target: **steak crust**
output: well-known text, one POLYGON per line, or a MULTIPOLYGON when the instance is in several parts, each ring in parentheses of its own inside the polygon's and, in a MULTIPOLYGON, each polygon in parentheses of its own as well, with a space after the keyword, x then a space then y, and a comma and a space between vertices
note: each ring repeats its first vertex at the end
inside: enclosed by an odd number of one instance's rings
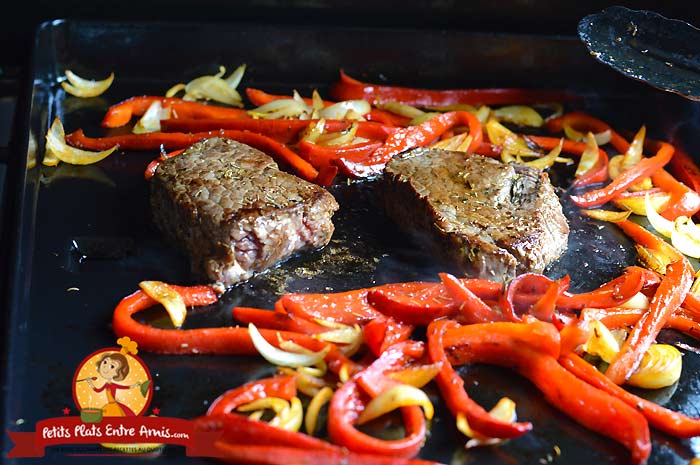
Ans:
POLYGON ((388 216, 400 226, 421 240, 443 260, 447 260, 468 276, 505 281, 524 272, 540 273, 565 250, 568 242, 569 227, 558 198, 546 173, 521 164, 504 164, 499 161, 481 156, 441 150, 418 149, 393 158, 387 165, 383 178, 383 200, 388 216))
POLYGON ((195 144, 179 155, 161 162, 150 182, 151 194, 150 198, 153 220, 168 240, 188 255, 194 277, 206 280, 221 291, 290 257, 298 252, 323 247, 329 242, 334 230, 331 218, 339 206, 333 196, 321 187, 279 170, 273 159, 259 150, 229 139, 215 137, 195 144))

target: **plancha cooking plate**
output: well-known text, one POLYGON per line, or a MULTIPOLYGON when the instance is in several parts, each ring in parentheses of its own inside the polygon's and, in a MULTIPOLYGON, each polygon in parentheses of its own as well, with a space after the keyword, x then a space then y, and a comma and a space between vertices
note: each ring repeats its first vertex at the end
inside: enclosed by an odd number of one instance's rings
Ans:
MULTIPOLYGON (((484 34, 439 30, 332 29, 249 24, 125 23, 53 21, 37 29, 32 69, 16 139, 17 150, 8 171, 12 206, 6 227, 16 232, 5 245, 10 260, 7 264, 8 292, 6 306, 3 424, 6 431, 32 431, 37 421, 62 415, 64 407, 76 413, 71 391, 73 373, 86 354, 116 344, 111 327, 112 311, 121 298, 135 291, 143 279, 191 285, 185 259, 166 245, 150 221, 147 185, 142 172, 157 153, 118 153, 95 165, 25 168, 28 139, 36 139, 38 160, 43 154, 43 137, 53 117, 59 116, 68 132, 82 127, 88 135, 117 134, 130 128, 106 131, 98 126, 107 106, 137 94, 163 94, 172 84, 246 63, 248 67, 241 85, 287 94, 296 89, 306 96, 316 87, 323 97, 341 69, 358 78, 398 85, 440 88, 516 86, 574 91, 583 97, 574 107, 589 111, 622 130, 634 131, 646 123, 650 138, 672 139, 692 153, 699 148, 697 104, 623 78, 591 58, 578 38, 484 34), (67 68, 84 77, 101 78, 115 71, 116 81, 104 95, 87 100, 67 96, 57 83, 67 68)), ((230 311, 234 304, 267 308, 284 292, 332 292, 397 281, 437 280, 437 273, 448 268, 436 262, 389 221, 378 207, 372 182, 347 183, 339 178, 331 189, 342 207, 334 218, 336 233, 326 249, 293 259, 229 291, 218 305, 192 312, 187 327, 232 325, 230 311)), ((488 409, 503 395, 517 401, 519 419, 533 422, 532 432, 498 447, 466 450, 449 414, 440 401, 420 457, 452 464, 626 464, 629 453, 613 441, 583 428, 547 404, 532 384, 507 369, 476 366, 461 368, 469 394, 488 409)), ((219 356, 168 356, 139 353, 152 372, 155 388, 151 407, 160 409, 160 416, 190 418, 201 415, 219 394, 244 382, 271 374, 274 368, 257 357, 219 356)), ((629 242, 614 228, 579 216, 567 197, 567 173, 552 173, 572 228, 568 251, 545 272, 554 279, 570 273, 573 291, 586 291, 615 276, 636 259, 629 242)), ((677 386, 650 394, 667 407, 693 415, 698 415, 700 359, 693 340, 665 331, 664 339, 685 343, 684 374, 677 386)), ((673 439, 654 432, 651 465, 685 463, 700 452, 698 443, 673 439)), ((33 463, 94 463, 94 457, 74 456, 54 446, 33 463)), ((183 447, 167 446, 157 463, 208 464, 212 459, 186 457, 183 447)), ((121 463, 142 463, 143 457, 100 458, 121 463)), ((440 395, 432 384, 427 390, 436 401, 440 395)), ((5 434, 3 455, 13 446, 5 434)))

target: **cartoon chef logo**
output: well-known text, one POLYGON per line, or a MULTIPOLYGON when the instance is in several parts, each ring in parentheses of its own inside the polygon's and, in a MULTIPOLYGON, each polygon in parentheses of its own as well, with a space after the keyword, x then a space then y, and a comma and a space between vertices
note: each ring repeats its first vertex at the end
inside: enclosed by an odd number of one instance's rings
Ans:
POLYGON ((81 413, 81 420, 87 423, 98 423, 105 417, 141 416, 147 409, 152 399, 152 381, 150 373, 144 362, 137 356, 138 350, 136 342, 127 337, 122 337, 116 341, 121 348, 109 348, 98 350, 84 359, 77 368, 73 381, 73 395, 75 403, 81 413))

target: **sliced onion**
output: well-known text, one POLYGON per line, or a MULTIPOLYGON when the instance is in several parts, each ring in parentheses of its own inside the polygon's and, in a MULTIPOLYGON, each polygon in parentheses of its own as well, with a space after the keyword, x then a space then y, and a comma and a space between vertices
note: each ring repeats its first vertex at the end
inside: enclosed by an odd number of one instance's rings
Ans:
POLYGON ((537 169, 542 170, 546 169, 552 166, 557 160, 562 149, 564 140, 561 138, 559 144, 555 147, 546 155, 540 158, 526 162, 524 163, 529 166, 537 169))
POLYGON ((486 106, 483 106, 479 107, 475 114, 478 120, 483 124, 489 120, 492 116, 492 111, 490 107, 486 106))
POLYGON ((433 112, 427 112, 429 113, 424 113, 424 114, 410 120, 407 124, 407 126, 416 126, 424 123, 425 122, 430 120, 439 115, 441 113, 433 112))
POLYGON ((333 104, 320 110, 319 111, 319 117, 329 119, 345 119, 348 112, 352 110, 356 115, 365 115, 371 111, 371 106, 366 100, 348 100, 333 104))
POLYGON ((86 165, 96 163, 102 160, 118 149, 117 145, 105 151, 95 152, 78 149, 70 146, 66 143, 64 129, 60 119, 56 117, 46 136, 46 151, 51 153, 51 155, 59 160, 70 164, 81 165, 86 165))
POLYGON ((317 111, 318 111, 322 110, 325 106, 324 102, 318 91, 315 88, 312 93, 312 110, 317 111))
POLYGON ((248 326, 250 337, 255 347, 261 355, 269 362, 276 365, 293 367, 306 366, 311 366, 321 362, 330 349, 329 345, 321 351, 308 354, 303 354, 285 351, 278 348, 269 343, 262 335, 252 322, 248 326))
POLYGON ((163 306, 167 312, 174 326, 179 328, 184 323, 187 312, 186 306, 182 297, 177 291, 166 283, 158 281, 141 281, 139 286, 148 296, 155 300, 163 306))
POLYGON ((427 384, 438 374, 442 367, 442 363, 441 362, 430 364, 410 367, 399 371, 391 372, 389 377, 402 383, 405 384, 420 388, 427 384))
POLYGON ((697 271, 699 272, 696 272, 694 281, 689 292, 694 294, 696 295, 700 295, 700 270, 697 271))
POLYGON ((623 212, 598 209, 583 209, 579 212, 584 215, 597 220, 609 222, 614 222, 621 221, 626 219, 630 216, 631 212, 629 211, 621 211, 623 212))
POLYGON ((469 134, 465 132, 443 140, 437 142, 430 146, 430 148, 446 150, 453 151, 459 151, 466 152, 468 148, 471 143, 472 138, 469 134))
POLYGON ((333 395, 333 391, 330 387, 325 386, 314 395, 308 404, 305 417, 305 429, 308 435, 313 435, 316 430, 319 415, 322 407, 330 401, 333 395))
POLYGON ((688 217, 678 217, 673 223, 673 228, 671 234, 671 243, 678 251, 689 257, 696 258, 700 258, 700 229, 688 217))
POLYGON ((635 249, 638 255, 638 260, 647 268, 661 275, 665 275, 667 266, 675 260, 676 256, 656 250, 653 250, 638 244, 635 244, 635 249))
POLYGON ((105 80, 90 80, 82 78, 74 73, 70 70, 66 70, 65 75, 68 81, 61 82, 61 86, 66 92, 74 96, 86 98, 99 96, 105 92, 111 85, 114 79, 114 73, 111 73, 105 80))
POLYGON ((423 408, 425 416, 428 420, 432 419, 434 413, 434 409, 430 400, 423 390, 409 385, 398 384, 384 391, 370 401, 357 419, 357 424, 361 425, 366 423, 400 407, 419 405, 423 408))
POLYGON ((513 105, 503 107, 493 110, 493 116, 500 121, 516 124, 521 126, 540 127, 543 125, 544 121, 540 114, 531 107, 522 105, 513 105))
POLYGON ((350 373, 349 368, 347 364, 342 364, 340 370, 339 368, 338 377, 340 382, 343 383, 349 380, 350 376, 350 373))
MULTIPOLYGON (((568 125, 564 125, 563 129, 566 137, 571 140, 579 142, 580 141, 586 141, 587 137, 583 133, 578 131, 572 127, 568 125)), ((595 142, 599 145, 604 145, 610 142, 612 135, 611 130, 605 130, 605 131, 598 133, 593 134, 595 142)))
POLYGON ((598 320, 593 320, 589 322, 590 336, 583 346, 583 350, 588 353, 599 357, 603 360, 608 363, 612 362, 619 352, 620 348, 618 342, 612 333, 603 323, 598 320))
POLYGON ((635 136, 627 151, 624 155, 622 165, 622 170, 625 171, 633 167, 642 159, 643 153, 643 148, 646 131, 645 126, 642 126, 635 136))
POLYGON ((472 113, 476 113, 477 109, 476 107, 471 105, 465 104, 452 104, 454 105, 434 106, 430 106, 422 107, 427 110, 432 111, 442 112, 457 111, 466 111, 472 113))
POLYGON ((639 366, 626 382, 629 385, 646 389, 659 389, 665 387, 671 386, 679 380, 682 369, 682 355, 680 351, 671 345, 663 344, 652 344, 644 355, 639 366))
POLYGON ((497 145, 503 145, 505 142, 508 136, 515 136, 515 134, 499 122, 494 118, 490 118, 485 125, 487 134, 491 143, 497 145))
POLYGON ((282 99, 274 100, 247 112, 249 115, 255 118, 273 119, 288 118, 296 118, 305 113, 308 109, 308 107, 290 98, 291 99, 282 99))
POLYGON ((648 192, 645 196, 645 213, 652 227, 660 234, 670 239, 675 229, 674 222, 667 219, 660 215, 653 207, 649 198, 648 192))
MULTIPOLYGON (((456 422, 457 429, 465 435, 470 438, 465 445, 465 448, 470 448, 482 446, 498 445, 506 441, 506 439, 500 438, 491 438, 486 436, 471 428, 468 422, 465 413, 457 413, 456 422)), ((500 399, 496 405, 489 412, 493 417, 506 422, 512 423, 517 420, 516 405, 511 399, 505 397, 500 399)))
POLYGON ((154 101, 149 107, 141 118, 137 121, 132 130, 133 133, 138 134, 157 132, 161 130, 160 120, 171 119, 171 108, 169 107, 163 108, 160 101, 154 101))
POLYGON ((263 398, 241 405, 236 408, 237 411, 246 412, 252 412, 258 410, 265 410, 267 409, 272 410, 276 413, 279 413, 285 409, 289 409, 291 403, 285 399, 271 396, 263 398))
POLYGON ((646 202, 645 197, 647 194, 651 203, 651 207, 658 212, 666 206, 671 197, 670 193, 662 191, 645 192, 645 196, 638 195, 630 196, 620 195, 612 202, 619 207, 628 210, 637 215, 646 216, 646 202))
POLYGON ((246 64, 240 64, 225 80, 226 82, 231 88, 236 89, 240 83, 244 75, 246 68, 246 64))
POLYGON ((355 137, 359 126, 358 122, 354 121, 351 126, 339 132, 322 134, 317 138, 316 143, 323 146, 339 146, 351 144, 355 137))
POLYGON ((362 331, 359 325, 352 326, 347 325, 343 328, 339 328, 324 332, 314 335, 314 338, 327 342, 346 344, 354 343, 358 338, 362 338, 362 331))
POLYGON ((300 428, 303 421, 303 407, 301 401, 298 397, 293 397, 290 402, 288 407, 279 412, 269 423, 273 426, 290 431, 298 431, 300 428))
POLYGON ((261 420, 263 415, 265 414, 264 410, 257 410, 255 411, 254 411, 248 415, 248 418, 255 420, 261 420))
POLYGON ((243 105, 242 98, 238 91, 234 89, 224 80, 220 77, 216 76, 203 76, 194 79, 186 84, 185 90, 186 94, 183 98, 185 100, 211 100, 233 106, 242 107, 243 105))
POLYGON ((582 154, 577 168, 575 173, 575 177, 579 177, 587 173, 597 165, 600 156, 598 144, 595 138, 591 132, 588 132, 585 137, 586 141, 586 148, 582 154))
POLYGON ((398 102, 394 101, 388 101, 376 106, 379 108, 390 112, 407 118, 412 119, 416 118, 425 114, 425 112, 413 106, 398 102))
POLYGON ((639 292, 632 297, 632 298, 620 305, 620 307, 626 308, 639 309, 648 309, 650 303, 648 297, 642 293, 639 292))
POLYGON ((165 97, 173 97, 183 90, 184 92, 186 88, 186 84, 182 83, 179 83, 174 85, 169 89, 165 92, 165 97))

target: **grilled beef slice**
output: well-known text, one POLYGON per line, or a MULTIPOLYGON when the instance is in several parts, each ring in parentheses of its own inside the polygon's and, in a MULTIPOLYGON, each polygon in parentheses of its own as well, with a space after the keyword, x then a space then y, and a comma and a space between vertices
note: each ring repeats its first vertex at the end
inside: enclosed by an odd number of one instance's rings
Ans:
POLYGON ((383 180, 383 197, 387 214, 401 227, 414 234, 439 256, 470 276, 504 281, 524 272, 542 272, 546 266, 560 256, 567 246, 569 228, 560 203, 547 174, 523 165, 509 164, 480 156, 448 151, 419 149, 393 158, 387 165, 383 180))
POLYGON ((161 163, 151 181, 151 207, 154 221, 165 236, 189 256, 193 275, 215 285, 220 291, 274 265, 300 251, 320 248, 328 243, 335 228, 330 219, 339 206, 333 196, 323 188, 281 171, 271 157, 249 146, 225 138, 210 138, 194 145, 181 154, 161 163))

